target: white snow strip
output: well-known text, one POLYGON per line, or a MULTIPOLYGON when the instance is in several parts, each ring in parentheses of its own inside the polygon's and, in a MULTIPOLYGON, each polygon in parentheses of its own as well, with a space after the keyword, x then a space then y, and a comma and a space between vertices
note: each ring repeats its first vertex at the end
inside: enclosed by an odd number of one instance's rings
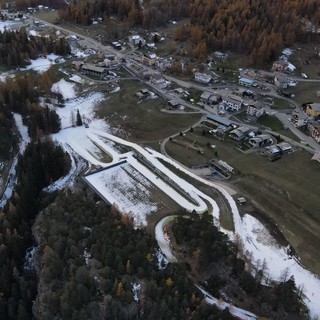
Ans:
POLYGON ((44 58, 39 58, 35 60, 30 60, 31 64, 21 70, 34 70, 40 73, 42 73, 48 70, 51 66, 51 65, 55 64, 55 59, 56 59, 60 56, 58 56, 54 54, 51 54, 44 58))

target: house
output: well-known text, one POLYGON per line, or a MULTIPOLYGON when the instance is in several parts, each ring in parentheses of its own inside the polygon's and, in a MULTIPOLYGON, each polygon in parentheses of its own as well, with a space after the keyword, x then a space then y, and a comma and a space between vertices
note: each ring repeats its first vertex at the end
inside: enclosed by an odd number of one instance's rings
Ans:
POLYGON ((133 35, 129 37, 129 41, 134 45, 139 45, 140 42, 140 40, 143 45, 145 44, 145 40, 139 35, 133 35))
POLYGON ((320 115, 320 103, 311 103, 306 106, 306 114, 312 117, 316 117, 320 115))
POLYGON ((224 53, 219 51, 215 51, 214 54, 214 56, 218 59, 223 60, 227 60, 228 58, 228 53, 224 53))
POLYGON ((207 104, 208 106, 209 102, 209 99, 212 94, 208 92, 203 92, 200 97, 200 102, 203 104, 207 104))
POLYGON ((154 53, 147 53, 142 56, 142 62, 150 66, 154 65, 158 58, 158 56, 154 53))
POLYGON ((157 85, 161 85, 165 83, 166 81, 162 75, 163 74, 155 73, 151 75, 150 80, 153 84, 157 85))
POLYGON ((199 82, 206 84, 207 84, 212 80, 212 76, 210 75, 198 72, 195 72, 194 75, 194 79, 199 82))
POLYGON ((297 127, 299 127, 303 126, 307 124, 309 120, 309 117, 307 115, 299 113, 300 112, 292 112, 292 115, 291 120, 293 124, 297 127))
POLYGON ((251 87, 253 85, 254 81, 254 80, 242 77, 239 80, 239 85, 242 85, 247 87, 251 87))
POLYGON ((265 147, 263 146, 271 145, 273 142, 273 138, 268 134, 261 134, 249 139, 249 144, 254 148, 265 147))
POLYGON ((320 143, 320 122, 313 121, 315 122, 310 122, 307 127, 307 129, 309 133, 317 143, 320 143))
POLYGON ((241 127, 236 128, 231 131, 230 132, 229 136, 234 139, 238 141, 239 141, 243 140, 246 136, 247 134, 250 130, 249 128, 244 126, 239 126, 241 127))
POLYGON ((81 70, 82 65, 83 67, 84 62, 82 61, 73 61, 72 64, 72 68, 77 71, 81 70))
POLYGON ((272 66, 272 71, 284 72, 288 66, 288 62, 284 60, 277 60, 279 61, 275 61, 272 66))
POLYGON ((229 95, 222 98, 222 104, 223 102, 226 106, 226 109, 232 111, 239 111, 242 106, 242 99, 237 96, 233 95, 229 95))
POLYGON ((278 147, 280 148, 282 153, 284 154, 286 153, 290 153, 294 151, 293 148, 289 143, 285 142, 281 142, 277 144, 277 148, 278 147))
POLYGON ((83 73, 97 76, 102 76, 106 75, 107 71, 106 68, 94 65, 95 64, 88 63, 84 63, 81 68, 81 70, 83 73))
POLYGON ((264 104, 258 101, 254 101, 254 102, 249 103, 247 107, 246 112, 247 116, 250 116, 256 119, 257 119, 263 115, 265 113, 264 104))
POLYGON ((277 89, 287 89, 289 85, 289 80, 285 77, 274 77, 274 83, 277 89))
POLYGON ((269 146, 265 148, 268 155, 269 154, 271 156, 276 156, 281 155, 282 151, 281 151, 280 147, 279 147, 276 145, 272 145, 270 146, 269 146))
POLYGON ((176 109, 178 109, 180 106, 180 104, 178 100, 170 100, 169 102, 168 100, 168 105, 173 108, 176 109))
POLYGON ((111 43, 113 48, 117 50, 121 50, 122 48, 121 44, 119 42, 115 41, 111 43))

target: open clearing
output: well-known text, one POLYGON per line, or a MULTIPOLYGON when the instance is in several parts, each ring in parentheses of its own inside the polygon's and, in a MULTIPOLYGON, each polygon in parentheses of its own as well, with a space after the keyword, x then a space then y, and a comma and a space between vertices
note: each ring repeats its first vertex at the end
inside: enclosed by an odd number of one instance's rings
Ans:
POLYGON ((289 90, 296 96, 292 99, 302 105, 303 103, 314 102, 320 103, 320 98, 317 98, 316 93, 316 92, 320 90, 320 81, 319 83, 305 82, 299 82, 299 84, 291 89, 289 90))
POLYGON ((140 99, 134 95, 141 89, 146 88, 146 85, 134 80, 127 80, 119 82, 120 91, 111 95, 109 99, 102 103, 96 111, 97 116, 101 118, 106 118, 108 123, 115 127, 119 127, 125 131, 129 140, 145 142, 159 141, 170 135, 190 127, 200 119, 200 115, 190 114, 171 114, 160 111, 166 107, 166 102, 161 98, 144 98, 140 99))
POLYGON ((220 140, 208 134, 202 136, 202 128, 195 128, 193 133, 189 132, 183 137, 178 138, 190 141, 197 141, 197 144, 204 146, 204 153, 200 154, 195 151, 169 141, 166 145, 166 150, 170 156, 189 167, 205 163, 211 159, 222 159, 242 173, 229 180, 231 184, 235 186, 239 193, 251 199, 257 207, 262 208, 265 214, 273 219, 287 239, 293 246, 301 258, 304 264, 320 275, 320 263, 318 259, 318 250, 320 243, 320 236, 318 231, 320 227, 320 204, 318 195, 320 194, 320 178, 319 163, 311 160, 311 154, 297 149, 294 153, 283 156, 279 161, 271 162, 265 157, 257 153, 247 155, 236 149, 233 143, 220 140), (216 148, 206 148, 208 142, 216 148), (302 170, 296 168, 304 168, 302 170))

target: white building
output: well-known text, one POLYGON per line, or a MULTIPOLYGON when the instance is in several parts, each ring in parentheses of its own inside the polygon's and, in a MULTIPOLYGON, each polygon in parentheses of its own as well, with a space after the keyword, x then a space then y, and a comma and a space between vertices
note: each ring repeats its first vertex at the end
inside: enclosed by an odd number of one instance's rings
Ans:
POLYGON ((195 72, 194 75, 195 80, 199 82, 207 84, 212 80, 212 76, 210 75, 198 72, 195 72))
POLYGON ((252 103, 249 103, 246 110, 246 114, 249 116, 253 117, 257 119, 262 116, 265 112, 264 105, 260 102, 256 101, 252 103))
POLYGON ((222 104, 223 102, 226 106, 226 109, 232 111, 238 111, 241 109, 242 105, 242 99, 237 96, 233 95, 229 95, 231 96, 226 96, 222 98, 222 104))

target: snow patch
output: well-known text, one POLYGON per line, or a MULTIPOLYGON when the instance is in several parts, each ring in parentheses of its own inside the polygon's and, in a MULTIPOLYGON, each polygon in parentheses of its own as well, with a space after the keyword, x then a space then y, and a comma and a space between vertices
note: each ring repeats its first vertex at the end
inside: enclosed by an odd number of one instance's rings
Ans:
POLYGON ((51 90, 52 92, 59 93, 62 95, 65 100, 75 98, 76 94, 74 87, 75 87, 75 84, 67 81, 65 79, 61 79, 60 81, 53 84, 51 90))

